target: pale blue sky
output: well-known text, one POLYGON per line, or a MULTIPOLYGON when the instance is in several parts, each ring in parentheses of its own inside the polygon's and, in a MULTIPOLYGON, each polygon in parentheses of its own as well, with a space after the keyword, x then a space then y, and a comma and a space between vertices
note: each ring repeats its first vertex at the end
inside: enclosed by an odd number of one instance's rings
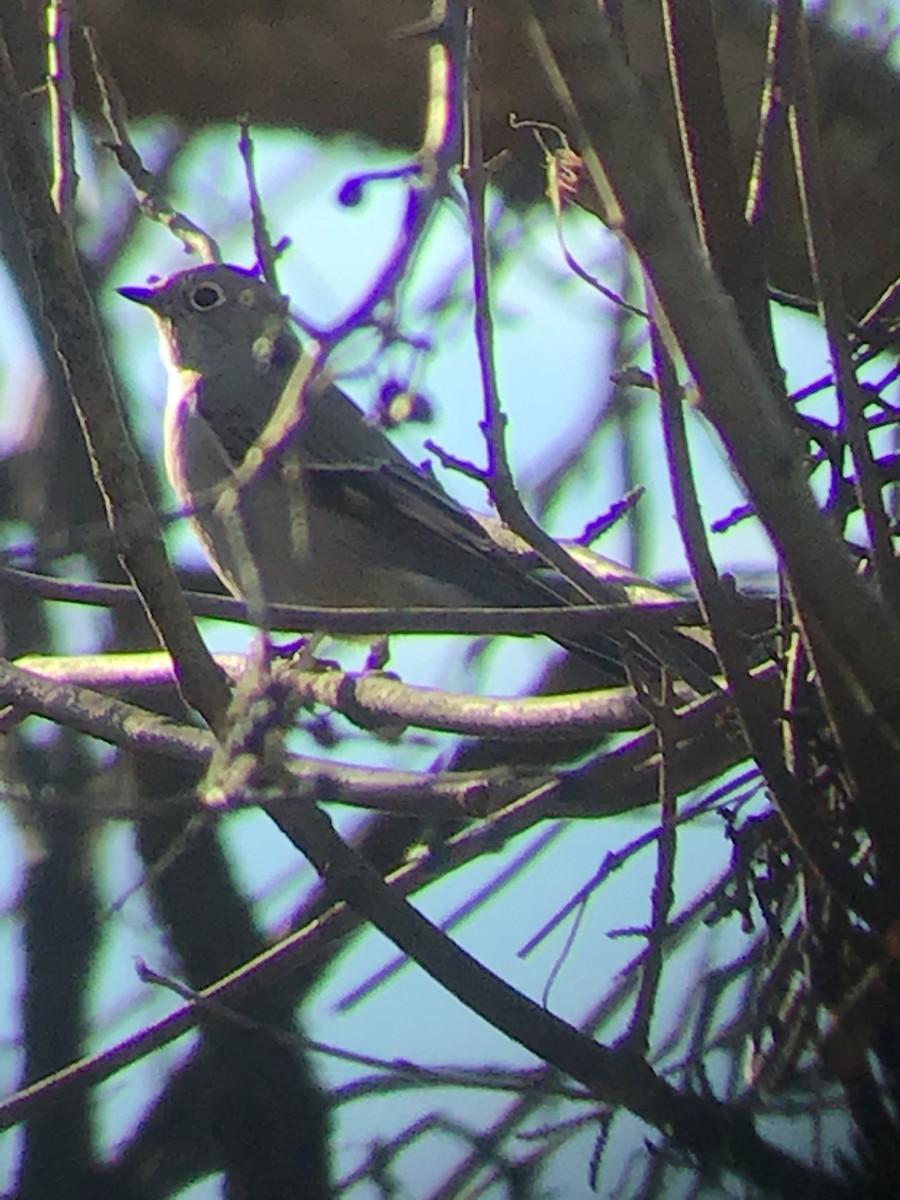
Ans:
MULTIPOLYGON (((523 240, 496 279, 497 353, 514 466, 525 477, 585 425, 607 376, 608 305, 565 271, 548 214, 524 217, 523 240)), ((295 247, 284 257, 281 281, 297 309, 324 325, 364 292, 396 237, 402 190, 398 184, 375 183, 355 210, 340 209, 334 196, 347 175, 377 165, 384 156, 351 143, 322 147, 296 134, 258 134, 258 169, 275 236, 290 235, 295 247)), ((394 953, 375 933, 354 949, 316 997, 308 1015, 310 1036, 372 1053, 438 1062, 522 1062, 523 1054, 446 996, 412 967, 346 1017, 332 1014, 333 1003, 394 953)), ((524 963, 515 950, 596 868, 607 849, 646 827, 649 816, 571 829, 517 885, 462 927, 461 942, 522 990, 539 998, 564 939, 563 931, 524 963)), ((188 265, 178 246, 166 232, 147 223, 111 281, 104 302, 118 362, 133 396, 132 421, 144 448, 158 454, 165 383, 147 314, 117 297, 112 288, 188 265)), ((652 855, 645 853, 590 904, 570 958, 551 994, 551 1006, 575 1019, 638 944, 604 937, 609 928, 646 919, 652 855)), ((111 920, 105 963, 95 996, 103 1045, 173 1007, 168 997, 145 989, 132 973, 135 953, 163 972, 171 968, 139 890, 111 920)), ((440 327, 440 343, 421 382, 437 406, 435 427, 409 429, 398 439, 412 458, 422 459, 421 439, 429 435, 457 456, 484 461, 478 423, 482 411, 470 325, 465 315, 440 327)), ((243 176, 232 130, 205 133, 180 173, 178 203, 219 239, 235 262, 250 263, 243 176)), ((276 894, 259 906, 267 920, 287 911, 308 874, 291 847, 263 818, 248 814, 230 823, 229 841, 241 876, 262 896, 281 880, 276 894)), ((447 204, 403 293, 404 329, 427 337, 434 327, 424 308, 437 285, 467 261, 467 240, 460 214, 447 204)), ((653 573, 680 574, 684 563, 665 482, 664 459, 647 400, 647 438, 641 458, 654 527, 651 561, 653 573)), ((419 1093, 357 1106, 340 1114, 341 1172, 357 1162, 371 1136, 385 1137, 423 1110, 419 1093)), ((601 453, 590 477, 568 493, 552 514, 553 532, 571 536, 620 494, 610 452, 601 453)), ((460 665, 457 641, 425 653, 421 639, 407 638, 395 647, 392 665, 410 680, 463 688, 473 677, 460 665)), ((705 510, 710 520, 726 514, 740 498, 712 434, 699 416, 691 423, 705 510)), ((823 368, 822 344, 808 321, 793 314, 778 314, 778 341, 791 384, 806 379, 823 368)), ((686 840, 678 873, 682 901, 727 861, 720 828, 712 823, 697 827, 686 840)), ((587 268, 618 283, 615 244, 597 223, 576 214, 566 221, 572 248, 587 268)), ((416 901, 431 915, 447 912, 522 846, 517 844, 460 872, 416 901)), ((127 827, 113 827, 105 837, 105 898, 111 906, 131 888, 138 868, 127 827)), ((107 1147, 126 1133, 141 1098, 132 1072, 106 1084, 101 1114, 107 1147)), ((721 564, 734 571, 771 566, 765 539, 748 523, 713 543, 721 564)), ((7 315, 0 369, 6 373, 6 398, 29 365, 27 345, 15 323, 15 304, 0 273, 0 304, 7 315)), ((528 650, 520 645, 498 657, 479 684, 498 691, 513 690, 531 669, 528 650)), ((86 177, 82 198, 98 231, 121 184, 108 170, 86 177)), ((548 1176, 569 1196, 586 1195, 587 1148, 582 1140, 548 1176)), ((451 1158, 429 1144, 409 1156, 408 1179, 440 1178, 451 1158)), ((468 1118, 483 1111, 485 1124, 499 1101, 472 1092, 428 1100, 468 1118)), ((6 1037, 14 1033, 18 980, 9 972, 0 988, 0 1017, 6 1037)), ((146 1087, 187 1047, 183 1043, 141 1065, 146 1087)), ((444 474, 444 483, 467 504, 486 506, 475 484, 444 474)), ((6 402, 0 410, 0 436, 10 439, 21 429, 21 415, 6 402)), ((92 634, 89 620, 71 624, 67 649, 80 649, 92 634)), ((352 747, 362 761, 401 753, 358 740, 352 747)), ((13 861, 4 848, 0 869, 8 905, 14 897, 13 861)), ((671 975, 674 996, 688 984, 690 965, 683 955, 671 975)), ((373 384, 360 376, 347 388, 365 406, 373 384)), ((216 647, 241 643, 244 634, 210 630, 216 647)), ((218 1183, 209 1182, 182 1194, 199 1200, 218 1195, 218 1183)), ((10 1052, 2 1060, 3 1084, 12 1086, 18 1069, 10 1052)), ((364 362, 370 347, 362 343, 347 350, 348 367, 364 362)), ((427 763, 434 750, 402 750, 402 761, 427 763)), ((7 921, 2 952, 11 961, 15 928, 7 921)), ((326 1062, 321 1067, 328 1078, 346 1079, 347 1068, 326 1062)), ((7 1135, 0 1147, 8 1169, 15 1138, 7 1135)), ((189 536, 178 535, 178 553, 192 553, 189 536)), ((615 557, 615 536, 599 548, 615 557)))

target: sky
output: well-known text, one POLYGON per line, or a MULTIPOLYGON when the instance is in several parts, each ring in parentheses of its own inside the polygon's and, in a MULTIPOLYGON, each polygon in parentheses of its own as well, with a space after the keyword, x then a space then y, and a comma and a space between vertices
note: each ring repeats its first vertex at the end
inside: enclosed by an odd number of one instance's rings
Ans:
MULTIPOLYGON (((609 371, 610 306, 566 271, 548 213, 502 218, 499 231, 516 248, 494 278, 500 390, 510 421, 510 449, 516 476, 529 481, 586 427, 609 371)), ((334 320, 365 291, 395 242, 403 195, 399 184, 374 183, 356 208, 341 208, 335 196, 349 174, 398 161, 347 141, 325 146, 293 133, 258 133, 258 170, 275 237, 290 235, 293 244, 283 261, 281 282, 296 309, 320 326, 334 320)), ((333 1011, 342 997, 394 954, 374 932, 362 939, 314 997, 308 1017, 309 1036, 372 1054, 432 1062, 523 1062, 523 1055, 413 968, 407 968, 347 1015, 333 1011)), ((482 462, 480 391, 469 314, 463 306, 454 318, 435 325, 428 309, 441 289, 467 283, 467 237, 459 210, 447 203, 403 291, 404 329, 437 342, 414 377, 436 406, 436 424, 404 430, 397 442, 418 462, 427 435, 461 458, 482 462)), ((532 997, 540 999, 565 942, 564 930, 524 961, 515 951, 595 870, 607 850, 648 827, 644 815, 564 832, 516 884, 458 930, 460 942, 532 997)), ((99 1048, 172 1008, 169 998, 146 991, 133 973, 135 954, 164 970, 168 961, 138 886, 139 866, 126 825, 109 828, 101 848, 104 900, 114 910, 95 993, 99 1048)), ((114 289, 188 266, 177 243, 163 230, 146 222, 109 281, 102 303, 117 361, 128 386, 130 419, 143 447, 158 456, 165 383, 147 314, 116 296, 114 289)), ((646 919, 652 854, 643 854, 591 902, 550 996, 553 1009, 575 1020, 597 994, 597 978, 610 979, 638 947, 634 939, 609 940, 609 929, 646 919)), ((245 188, 233 131, 214 129, 197 138, 179 173, 177 202, 220 241, 230 260, 249 266, 253 257, 245 220, 245 188)), ((274 927, 304 889, 309 874, 297 870, 296 853, 264 819, 249 813, 230 822, 226 836, 239 877, 260 897, 259 918, 274 927)), ((515 693, 535 669, 535 647, 516 647, 491 657, 489 669, 476 675, 463 663, 454 640, 427 654, 418 639, 406 638, 392 648, 392 665, 407 681, 515 693)), ((385 1104, 357 1104, 340 1113, 340 1172, 358 1164, 371 1137, 387 1138, 431 1103, 488 1121, 499 1101, 473 1092, 427 1098, 414 1092, 385 1104)), ((640 468, 653 533, 644 570, 657 577, 684 575, 684 560, 665 484, 664 459, 648 401, 640 468)), ((0 446, 14 443, 27 427, 24 412, 5 402, 33 362, 6 277, 0 271, 0 311, 5 312, 0 366, 0 446)), ((552 533, 571 537, 621 494, 615 455, 601 446, 589 475, 567 491, 548 516, 552 533)), ((141 1064, 142 1084, 117 1076, 104 1085, 99 1113, 102 1144, 113 1152, 159 1074, 186 1052, 182 1042, 141 1064)), ((699 415, 690 422, 705 513, 710 521, 726 515, 741 499, 714 435, 699 415)), ((777 337, 791 387, 822 370, 824 346, 810 322, 794 313, 777 313, 777 337)), ((566 220, 566 240, 583 265, 616 284, 621 272, 613 239, 594 220, 571 213, 566 220)), ((701 824, 691 833, 679 865, 678 892, 683 901, 725 863, 720 827, 701 824)), ((520 840, 427 891, 416 903, 435 918, 447 913, 524 845, 520 840)), ((713 542, 720 565, 735 572, 772 570, 766 538, 749 522, 713 542)), ((108 169, 85 173, 81 197, 89 238, 99 238, 112 206, 126 203, 126 190, 108 169)), ((372 340, 361 337, 341 352, 347 389, 365 406, 389 366, 369 368, 372 340)), ((549 1179, 571 1196, 588 1195, 589 1133, 555 1165, 549 1179)), ((451 1159, 427 1143, 403 1158, 405 1176, 420 1183, 439 1180, 451 1159)), ((91 617, 60 621, 61 640, 70 653, 90 648, 97 629, 91 617)), ((6 1037, 14 1036, 19 979, 12 972, 0 984, 0 1025, 6 1037)), ((7 836, 0 836, 0 903, 13 907, 18 879, 7 836)), ((446 487, 471 507, 485 508, 485 498, 471 481, 439 472, 446 487)), ((209 623, 204 630, 214 649, 232 649, 246 643, 246 634, 209 623)), ((392 752, 391 762, 424 766, 436 753, 434 744, 392 752)), ((341 755, 374 762, 384 751, 361 738, 340 747, 341 755)), ((695 963, 682 955, 672 970, 673 995, 688 986, 695 963)), ((186 530, 175 530, 171 543, 183 562, 199 554, 186 530)), ((0 1139, 0 1188, 15 1156, 15 1134, 0 1139)), ((336 1084, 358 1073, 323 1057, 322 1074, 336 1084)), ((212 1180, 181 1194, 194 1200, 220 1195, 220 1182, 212 1180)), ((13 1086, 18 1064, 10 1051, 0 1060, 3 1087, 13 1086)), ((13 922, 5 923, 0 951, 9 962, 18 936, 13 922)), ((150 160, 159 130, 147 130, 138 139, 150 160)), ((625 543, 615 535, 598 548, 614 558, 625 543)), ((409 368, 409 354, 400 350, 389 364, 397 372, 409 368)))

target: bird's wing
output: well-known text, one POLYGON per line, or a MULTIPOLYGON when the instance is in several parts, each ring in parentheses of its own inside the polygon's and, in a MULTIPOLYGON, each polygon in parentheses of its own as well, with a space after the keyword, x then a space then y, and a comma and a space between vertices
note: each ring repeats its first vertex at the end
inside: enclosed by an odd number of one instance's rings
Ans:
MULTIPOLYGON (((447 494, 428 470, 414 466, 335 384, 316 385, 315 379, 305 396, 303 417, 289 452, 296 452, 307 489, 314 492, 317 504, 358 523, 358 545, 377 550, 377 560, 385 566, 443 581, 460 589, 475 602, 514 607, 562 606, 582 599, 572 585, 549 572, 535 569, 534 556, 511 551, 490 535, 487 528, 447 494)), ((607 678, 622 680, 622 644, 604 633, 570 639, 559 639, 562 644, 596 661, 607 678)), ((628 638, 632 654, 652 665, 657 662, 658 654, 628 638)), ((610 581, 611 600, 626 600, 625 591, 610 581)))
POLYGON ((386 561, 399 567, 428 574, 458 586, 488 603, 512 605, 561 604, 564 598, 492 539, 484 527, 443 489, 427 469, 415 467, 378 427, 369 422, 353 401, 332 384, 323 389, 310 388, 305 415, 298 434, 297 449, 310 486, 317 490, 320 502, 357 519, 377 533, 386 561))

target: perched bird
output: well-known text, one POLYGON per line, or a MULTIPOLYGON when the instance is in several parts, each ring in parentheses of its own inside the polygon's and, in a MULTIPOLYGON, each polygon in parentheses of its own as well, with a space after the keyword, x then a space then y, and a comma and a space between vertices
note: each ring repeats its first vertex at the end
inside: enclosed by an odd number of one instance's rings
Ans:
MULTIPOLYGON (((121 295, 148 308, 156 321, 169 377, 165 424, 165 464, 171 484, 192 521, 213 567, 231 591, 242 597, 248 593, 248 551, 266 602, 322 606, 558 606, 579 598, 569 584, 492 538, 487 527, 451 498, 427 470, 415 467, 336 385, 320 376, 306 386, 300 422, 287 447, 269 456, 240 493, 241 537, 227 527, 227 516, 215 508, 217 495, 262 433, 303 351, 288 321, 287 302, 254 273, 234 266, 209 264, 182 271, 150 287, 120 287, 121 295)), ((623 679, 617 643, 604 635, 562 643, 595 658, 608 678, 623 679)))

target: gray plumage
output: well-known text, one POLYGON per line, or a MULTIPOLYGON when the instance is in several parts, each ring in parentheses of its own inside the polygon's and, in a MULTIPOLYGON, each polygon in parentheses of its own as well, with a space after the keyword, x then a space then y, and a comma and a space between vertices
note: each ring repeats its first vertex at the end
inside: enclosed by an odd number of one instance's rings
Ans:
MULTIPOLYGON (((241 515, 247 543, 266 601, 320 606, 531 606, 566 603, 568 584, 530 566, 527 557, 506 550, 425 471, 415 467, 337 386, 319 377, 307 386, 300 423, 287 448, 271 456, 241 495, 241 515)), ((218 574, 234 594, 246 594, 246 554, 214 508, 220 489, 265 427, 303 350, 287 320, 287 303, 253 273, 232 266, 206 265, 185 270, 151 287, 119 289, 124 296, 149 308, 158 325, 169 377, 164 439, 166 471, 218 574)), ((615 644, 603 636, 577 647, 609 664, 617 657, 615 644)))

